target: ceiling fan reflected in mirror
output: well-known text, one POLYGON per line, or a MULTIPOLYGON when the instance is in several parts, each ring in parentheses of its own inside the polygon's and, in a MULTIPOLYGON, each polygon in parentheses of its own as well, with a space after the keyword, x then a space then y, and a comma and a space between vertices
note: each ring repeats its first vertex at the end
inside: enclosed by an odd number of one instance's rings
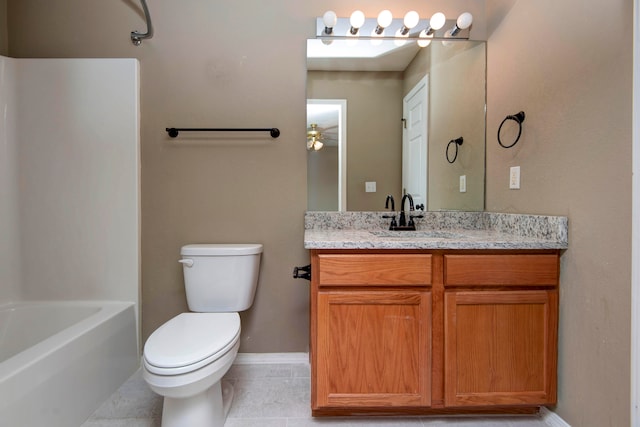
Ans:
POLYGON ((317 151, 325 146, 333 146, 337 147, 338 143, 338 124, 328 123, 324 126, 317 123, 311 123, 307 131, 307 149, 317 151))
MULTIPOLYGON (((310 124, 307 130, 307 149, 317 151, 321 149, 325 146, 333 146, 337 147, 338 143, 338 125, 331 122, 324 123, 326 126, 315 122, 310 124)), ((322 117, 320 117, 321 121, 322 117)))
POLYGON ((322 133, 318 129, 318 125, 315 123, 311 123, 307 131, 307 150, 312 150, 317 151, 321 149, 325 144, 320 140, 323 138, 322 133))

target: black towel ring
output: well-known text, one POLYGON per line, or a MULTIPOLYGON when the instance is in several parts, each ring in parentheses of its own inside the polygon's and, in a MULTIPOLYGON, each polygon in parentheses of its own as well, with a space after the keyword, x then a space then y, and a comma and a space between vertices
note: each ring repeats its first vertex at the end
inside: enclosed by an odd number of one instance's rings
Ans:
POLYGON ((499 127, 497 135, 498 143, 504 148, 510 148, 514 146, 518 141, 521 135, 522 131, 522 124, 525 119, 525 112, 521 111, 514 115, 508 115, 502 122, 499 127), (519 127, 518 135, 515 140, 512 144, 508 145, 503 144, 501 140, 500 135, 502 127, 507 120, 512 120, 517 122, 519 127))
POLYGON ((448 162, 452 164, 457 159, 458 151, 459 146, 463 144, 463 137, 459 137, 459 138, 449 141, 449 142, 446 149, 446 157, 448 162), (449 149, 452 143, 455 147, 455 154, 452 161, 449 157, 449 149))

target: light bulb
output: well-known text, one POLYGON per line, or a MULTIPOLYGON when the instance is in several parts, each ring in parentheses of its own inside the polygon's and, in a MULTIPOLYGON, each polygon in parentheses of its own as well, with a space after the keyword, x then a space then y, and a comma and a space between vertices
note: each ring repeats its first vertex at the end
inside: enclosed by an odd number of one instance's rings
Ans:
POLYGON ((440 29, 444 26, 446 22, 446 18, 444 14, 440 12, 437 12, 432 15, 429 22, 429 27, 425 30, 426 34, 425 35, 433 37, 436 31, 440 29))
POLYGON ((415 11, 409 11, 405 16, 403 22, 404 26, 410 29, 414 27, 418 24, 419 20, 419 14, 415 11))
POLYGON ((417 25, 419 21, 419 17, 418 13, 414 11, 410 11, 405 15, 402 28, 397 31, 396 36, 406 36, 410 30, 417 25))
POLYGON ((396 33, 393 41, 395 46, 400 47, 407 43, 406 42, 408 37, 408 33, 403 35, 400 28, 396 33))
POLYGON ((457 27, 461 29, 466 29, 470 27, 473 21, 473 18, 471 14, 467 12, 465 12, 460 15, 457 19, 457 27))
POLYGON ((384 29, 390 25, 393 19, 392 14, 389 10, 383 10, 378 16, 377 21, 377 25, 374 31, 374 35, 381 35, 384 31, 384 29))
POLYGON ((382 28, 383 29, 387 27, 391 24, 393 18, 392 13, 388 10, 382 10, 378 16, 377 21, 378 26, 382 28))
POLYGON ((473 18, 471 14, 466 12, 460 15, 457 19, 456 24, 451 31, 451 36, 456 36, 461 30, 469 28, 472 24, 473 18))
POLYGON ((429 35, 427 34, 427 30, 423 30, 420 34, 418 39, 417 42, 418 45, 423 48, 429 46, 431 43, 433 36, 433 34, 429 35))
POLYGON ((446 18, 444 14, 440 12, 438 12, 433 14, 430 20, 429 24, 432 29, 436 31, 440 29, 444 26, 446 22, 446 18))
POLYGON ((356 10, 351 14, 350 19, 350 26, 351 24, 350 34, 355 35, 358 31, 360 27, 364 24, 365 20, 365 16, 363 12, 359 10, 356 10))
POLYGON ((325 26, 324 30, 325 34, 331 34, 333 31, 333 27, 336 25, 337 21, 337 16, 335 12, 330 10, 330 11, 325 12, 323 16, 323 22, 325 26))

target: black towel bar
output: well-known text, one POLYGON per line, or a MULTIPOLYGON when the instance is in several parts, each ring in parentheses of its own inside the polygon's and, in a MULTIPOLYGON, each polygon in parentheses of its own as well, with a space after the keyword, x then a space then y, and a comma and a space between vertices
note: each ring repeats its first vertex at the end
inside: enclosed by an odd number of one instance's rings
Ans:
POLYGON ((271 138, 276 138, 280 136, 280 130, 277 128, 166 128, 166 132, 168 133, 171 138, 177 137, 181 131, 198 132, 270 132, 271 138))

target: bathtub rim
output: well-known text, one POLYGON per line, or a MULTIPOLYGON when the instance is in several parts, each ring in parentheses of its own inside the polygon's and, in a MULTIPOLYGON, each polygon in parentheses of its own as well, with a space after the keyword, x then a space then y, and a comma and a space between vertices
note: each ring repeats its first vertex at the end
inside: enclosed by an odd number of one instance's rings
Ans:
MULTIPOLYGON (((26 300, 22 301, 14 301, 0 304, 0 310, 29 306, 41 305, 67 307, 71 306, 98 307, 99 311, 50 336, 0 363, 0 383, 28 369, 40 360, 45 358, 65 346, 84 333, 106 322, 119 313, 133 307, 135 312, 135 303, 130 301, 76 300, 56 300, 52 301, 40 300, 26 300)), ((140 345, 137 339, 137 352, 139 352, 140 345)))

